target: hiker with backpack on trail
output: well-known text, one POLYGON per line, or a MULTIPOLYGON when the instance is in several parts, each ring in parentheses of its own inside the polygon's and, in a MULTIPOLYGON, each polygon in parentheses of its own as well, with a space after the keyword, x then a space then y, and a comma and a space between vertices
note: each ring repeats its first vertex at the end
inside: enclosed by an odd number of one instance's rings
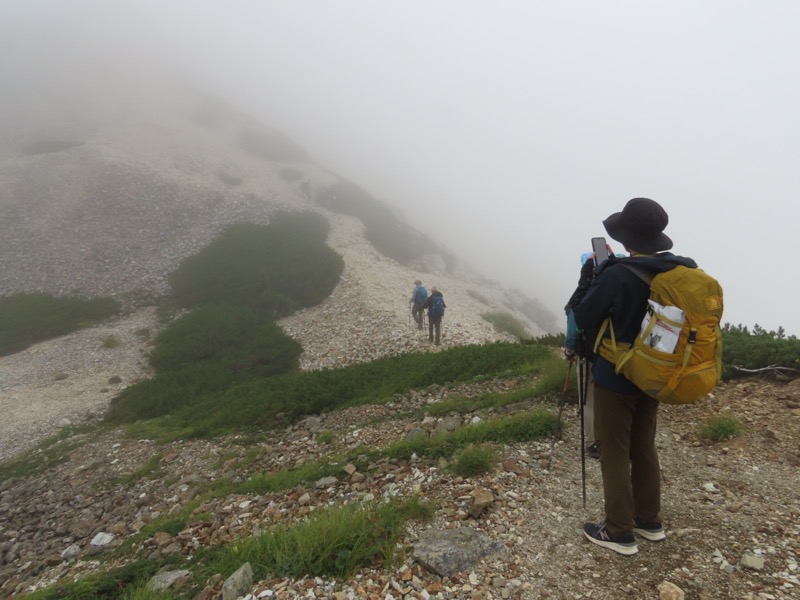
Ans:
POLYGON ((436 346, 440 345, 441 335, 441 327, 446 305, 444 301, 442 293, 434 285, 431 290, 431 294, 426 300, 423 305, 423 309, 427 309, 429 333, 429 342, 434 342, 436 346))
POLYGON ((594 269, 594 278, 572 305, 573 316, 585 342, 579 352, 591 358, 594 381, 595 433, 600 452, 605 508, 605 521, 583 524, 584 536, 591 542, 627 556, 638 552, 635 534, 653 542, 665 539, 661 510, 661 472, 655 440, 659 402, 682 403, 698 400, 717 384, 721 370, 721 339, 718 325, 722 314, 722 291, 717 282, 698 268, 694 260, 667 252, 674 243, 663 232, 669 222, 667 212, 656 202, 647 198, 633 198, 619 211, 602 221, 608 235, 623 244, 630 257, 620 258, 612 256, 594 269), (674 343, 659 349, 662 337, 655 335, 655 328, 675 337, 674 343))
POLYGON ((419 329, 423 329, 423 306, 428 297, 427 289, 423 286, 421 280, 417 279, 409 301, 411 304, 411 314, 419 329))

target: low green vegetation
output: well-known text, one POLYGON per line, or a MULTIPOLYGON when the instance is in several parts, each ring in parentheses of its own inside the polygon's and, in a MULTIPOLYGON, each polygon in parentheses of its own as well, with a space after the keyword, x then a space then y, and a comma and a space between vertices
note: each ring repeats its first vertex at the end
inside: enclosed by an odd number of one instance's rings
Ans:
POLYGON ((704 438, 716 443, 733 438, 741 434, 743 430, 742 424, 735 416, 729 415, 724 415, 710 418, 703 423, 700 427, 700 435, 704 438))
POLYGON ((496 343, 483 346, 463 346, 436 353, 418 353, 387 357, 341 369, 291 373, 236 383, 228 370, 217 365, 186 365, 178 371, 143 382, 125 390, 112 405, 106 416, 108 423, 123 424, 146 418, 162 417, 164 427, 185 437, 208 437, 251 428, 267 430, 310 414, 317 414, 345 406, 386 401, 394 395, 433 384, 468 381, 491 374, 510 375, 542 370, 542 363, 551 364, 552 352, 534 345, 496 343))
POLYGON ((407 266, 418 263, 425 255, 438 254, 447 263, 454 261, 452 256, 441 248, 431 239, 406 225, 395 216, 389 207, 352 182, 341 180, 329 188, 317 194, 317 201, 323 206, 332 211, 357 217, 361 220, 365 228, 365 236, 381 254, 407 266))
POLYGON ((722 329, 724 378, 728 379, 738 377, 748 376, 748 373, 736 369, 735 367, 753 370, 773 366, 791 369, 800 375, 800 339, 793 335, 787 336, 781 326, 777 331, 767 331, 756 324, 751 331, 747 326, 725 324, 722 329))
POLYGON ((37 444, 35 448, 10 460, 0 463, 0 481, 15 478, 23 478, 33 473, 42 471, 68 461, 70 452, 84 444, 95 439, 100 435, 101 431, 96 425, 87 424, 87 425, 63 428, 57 434, 46 439, 37 444))
POLYGON ((119 302, 111 298, 86 299, 73 297, 57 297, 43 293, 21 293, 0 297, 0 355, 6 355, 21 351, 35 343, 65 335, 71 332, 98 324, 118 314, 120 310, 119 302))
POLYGON ((472 289, 467 289, 466 291, 469 296, 485 305, 489 305, 488 299, 482 294, 472 289))
POLYGON ((418 438, 395 443, 384 451, 388 456, 398 459, 410 459, 415 453, 418 457, 437 458, 441 457, 449 458, 458 451, 471 445, 477 445, 491 442, 504 444, 544 439, 554 435, 558 429, 558 416, 550 411, 540 409, 516 414, 485 421, 461 428, 449 433, 432 436, 428 438, 418 438))
MULTIPOLYGON (((156 372, 155 377, 127 388, 114 400, 106 418, 111 423, 121 423, 153 418, 184 410, 189 416, 196 407, 205 406, 204 416, 211 406, 224 413, 226 408, 219 404, 220 396, 230 388, 248 381, 290 373, 297 369, 301 346, 286 334, 274 321, 301 308, 315 305, 328 296, 337 283, 344 265, 342 258, 325 244, 329 226, 322 216, 307 212, 297 214, 277 213, 267 227, 246 223, 231 226, 200 252, 186 259, 170 277, 173 293, 168 303, 174 311, 185 311, 156 337, 150 361, 156 372)), ((189 421, 171 429, 175 435, 193 434, 192 427, 199 419, 190 416, 189 421)))
POLYGON ((225 304, 244 305, 263 312, 273 320, 286 316, 300 308, 314 306, 326 298, 337 284, 344 265, 342 258, 325 244, 329 227, 324 218, 314 213, 277 213, 267 226, 245 223, 233 225, 224 231, 210 244, 196 254, 184 260, 169 278, 173 291, 171 301, 175 306, 183 308, 225 304))
POLYGON ((351 504, 313 512, 306 521, 279 526, 259 536, 244 538, 209 557, 199 556, 200 566, 209 573, 233 571, 246 561, 253 565, 255 579, 271 576, 287 577, 316 576, 344 578, 361 568, 379 563, 391 568, 394 562, 398 542, 404 534, 407 521, 422 518, 429 521, 433 511, 417 498, 406 500, 395 499, 385 503, 351 504))
MULTIPOLYGON (((389 568, 396 563, 399 542, 402 538, 410 521, 431 521, 435 506, 416 497, 401 499, 397 497, 382 503, 350 504, 318 510, 302 521, 280 525, 254 536, 241 538, 230 544, 203 548, 193 556, 191 562, 177 555, 156 560, 136 560, 123 567, 95 573, 77 580, 26 594, 28 600, 138 600, 191 598, 196 596, 205 581, 215 573, 233 573, 245 562, 250 562, 257 580, 273 577, 348 577, 359 569, 381 563, 389 568), (191 584, 180 590, 156 592, 147 589, 147 581, 163 568, 191 570, 193 576, 191 584)), ((176 521, 170 528, 156 531, 178 532, 186 522, 176 521)))
POLYGON ((122 567, 106 571, 102 571, 88 575, 76 581, 36 591, 25 595, 26 600, 118 600, 136 598, 171 598, 175 596, 129 596, 136 590, 143 589, 149 579, 157 573, 164 566, 164 561, 146 560, 137 560, 122 567))
POLYGON ((509 334, 519 339, 524 339, 531 336, 522 322, 509 313, 496 311, 481 313, 482 318, 493 325, 496 331, 509 334))
POLYGON ((487 445, 477 445, 471 444, 454 455, 453 460, 449 467, 452 472, 457 475, 466 478, 484 474, 493 471, 498 457, 497 453, 494 449, 487 445))

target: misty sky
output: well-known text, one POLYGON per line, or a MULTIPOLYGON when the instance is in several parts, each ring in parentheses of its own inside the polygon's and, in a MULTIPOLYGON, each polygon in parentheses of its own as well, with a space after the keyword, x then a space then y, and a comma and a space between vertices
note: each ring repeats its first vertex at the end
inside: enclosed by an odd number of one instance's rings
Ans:
POLYGON ((308 1, 203 0, 71 1, 4 0, 0 20, 0 54, 13 51, 9 38, 31 42, 44 57, 55 31, 66 32, 69 42, 58 46, 59 65, 73 49, 78 60, 114 49, 185 72, 241 109, 278 128, 300 143, 317 162, 353 181, 400 210, 410 224, 436 238, 490 276, 539 298, 558 315, 577 282, 580 256, 593 236, 606 235, 600 222, 634 196, 652 197, 667 209, 675 252, 691 257, 721 281, 725 294, 725 321, 800 333, 794 237, 800 221, 800 118, 800 3, 794 0, 634 1, 308 1))

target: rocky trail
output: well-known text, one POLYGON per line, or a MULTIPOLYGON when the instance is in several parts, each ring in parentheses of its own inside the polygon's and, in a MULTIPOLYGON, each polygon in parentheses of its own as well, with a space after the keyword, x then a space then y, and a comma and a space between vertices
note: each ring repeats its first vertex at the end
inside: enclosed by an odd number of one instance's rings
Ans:
MULTIPOLYGON (((204 502, 193 511, 206 516, 175 535, 160 532, 134 545, 132 557, 158 559, 168 553, 190 554, 205 545, 225 543, 274 524, 299 520, 315 509, 349 501, 420 494, 438 505, 433 523, 412 526, 404 543, 405 557, 401 564, 364 570, 348 581, 313 579, 244 582, 240 597, 393 598, 703 598, 799 598, 800 508, 797 473, 800 457, 796 433, 800 410, 800 384, 745 380, 722 385, 711 398, 690 407, 663 407, 657 441, 662 459, 666 542, 639 541, 640 554, 626 558, 588 544, 578 532, 582 522, 601 516, 602 501, 598 462, 587 461, 587 509, 582 508, 579 429, 574 406, 566 406, 564 439, 503 446, 494 472, 468 480, 453 476, 436 462, 379 460, 362 470, 343 464, 340 476, 281 493, 222 497, 204 502), (746 425, 743 436, 713 445, 699 438, 697 426, 709 416, 730 412, 746 425), (447 541, 452 550, 464 542, 463 555, 453 552, 431 559, 422 541, 457 531, 479 537, 460 542, 447 541)), ((416 391, 382 406, 364 406, 308 418, 263 440, 180 441, 161 447, 146 439, 129 439, 120 431, 74 434, 67 460, 36 476, 0 482, 0 589, 7 598, 21 597, 24 591, 110 567, 102 557, 160 515, 175 513, 219 479, 243 480, 253 474, 295 467, 320 457, 359 447, 383 447, 415 431, 457 427, 492 416, 491 411, 433 419, 424 408, 453 394, 472 396, 488 390, 510 390, 525 382, 516 379, 416 391), (332 441, 319 443, 322 432, 333 432, 332 441)), ((221 598, 225 575, 200 583, 203 598, 221 598)), ((509 410, 530 409, 529 402, 509 410)))

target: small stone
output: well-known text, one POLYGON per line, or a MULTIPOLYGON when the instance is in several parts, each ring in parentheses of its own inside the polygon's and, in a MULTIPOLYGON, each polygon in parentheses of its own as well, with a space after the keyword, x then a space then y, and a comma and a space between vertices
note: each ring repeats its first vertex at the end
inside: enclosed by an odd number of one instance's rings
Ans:
POLYGON ((740 561, 740 564, 745 567, 755 570, 761 570, 764 568, 765 562, 764 558, 762 557, 747 553, 748 554, 743 555, 740 561))
POLYGON ((659 600, 684 600, 685 596, 685 592, 681 588, 669 581, 664 581, 659 587, 659 600))
POLYGON ((101 547, 109 544, 114 539, 113 535, 105 532, 101 532, 96 534, 89 544, 92 546, 101 547))

